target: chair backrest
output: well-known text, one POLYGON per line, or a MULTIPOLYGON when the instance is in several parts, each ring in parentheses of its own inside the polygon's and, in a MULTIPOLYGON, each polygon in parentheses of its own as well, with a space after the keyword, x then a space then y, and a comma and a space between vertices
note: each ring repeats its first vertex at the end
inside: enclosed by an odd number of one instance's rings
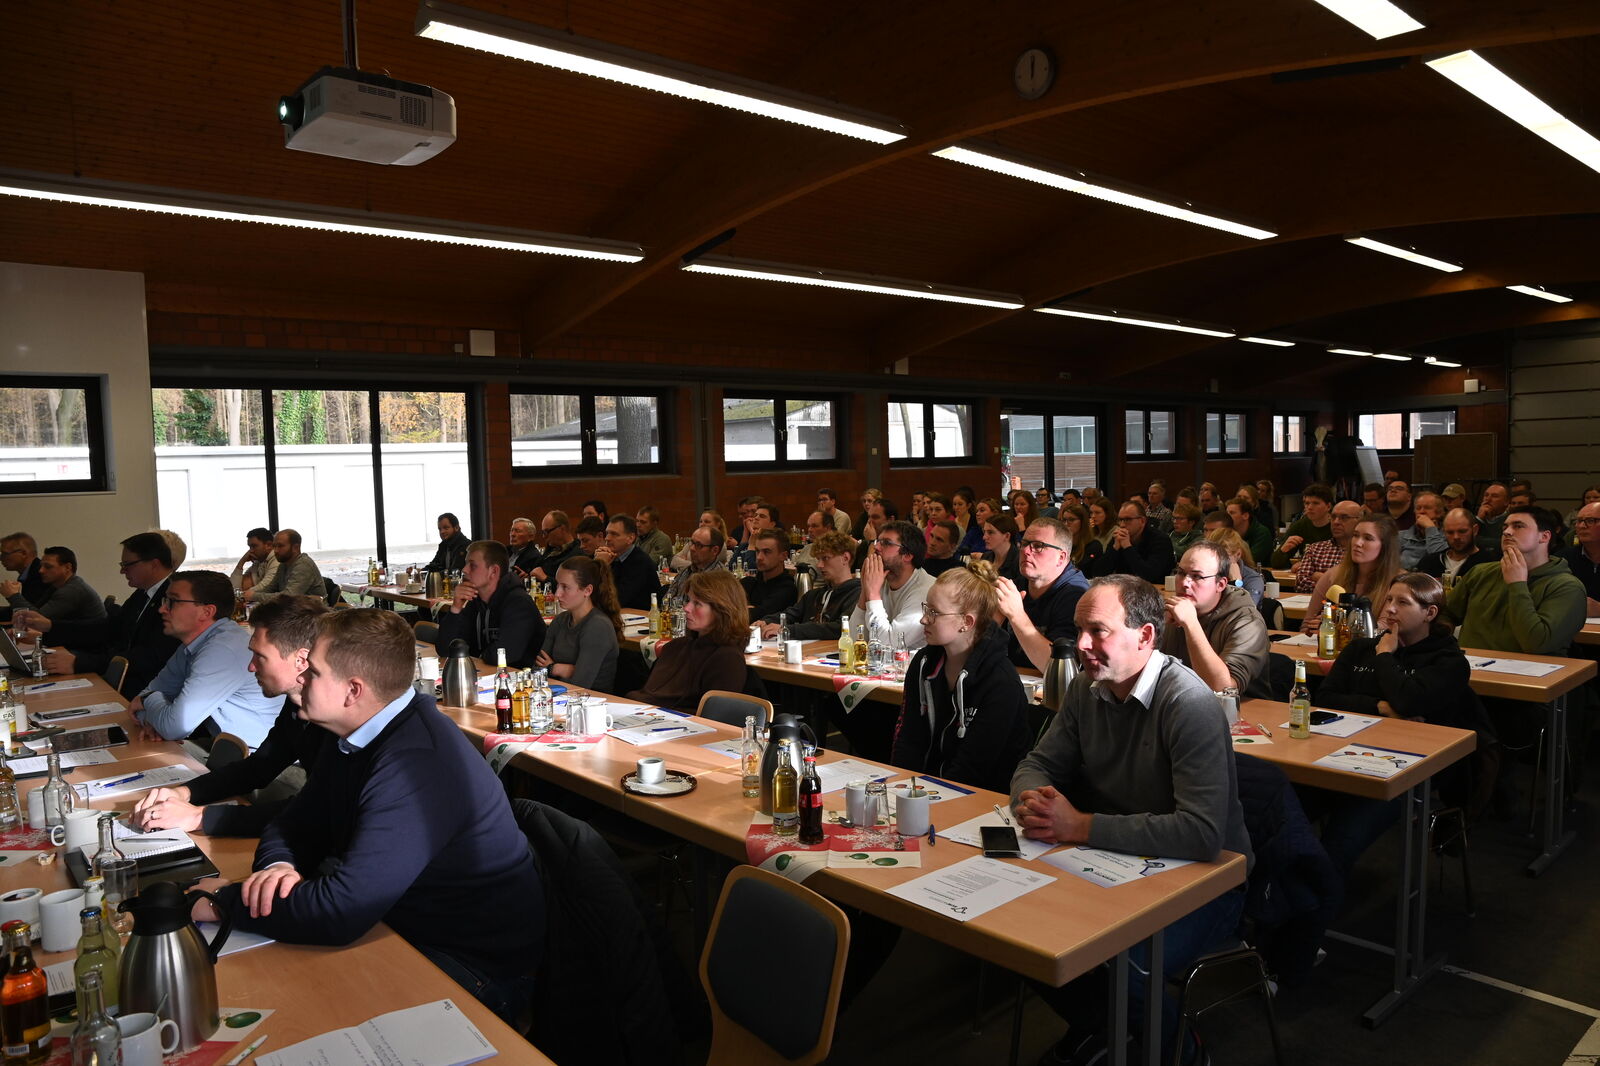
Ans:
POLYGON ((1281 600, 1270 598, 1264 596, 1258 603, 1258 609, 1268 629, 1274 631, 1284 630, 1285 626, 1285 616, 1281 600))
POLYGON ((242 760, 250 754, 248 744, 242 739, 232 733, 222 732, 214 738, 207 761, 207 770, 213 771, 242 760))
POLYGON ((741 693, 724 690, 710 690, 703 694, 696 711, 698 716, 726 724, 742 727, 747 716, 754 715, 758 731, 765 729, 773 713, 773 706, 769 701, 741 693))
POLYGON ((337 607, 345 604, 342 593, 338 585, 332 578, 324 577, 325 596, 329 605, 337 607))
POLYGON ((431 621, 418 621, 413 624, 416 639, 420 642, 432 644, 437 640, 438 630, 438 623, 431 621))
POLYGON ((120 694, 130 664, 126 657, 118 655, 111 658, 102 676, 108 685, 120 694))
POLYGON ((726 880, 700 961, 700 977, 711 1006, 713 1027, 710 1063, 779 1063, 802 1066, 823 1061, 831 1048, 850 936, 848 920, 838 907, 805 887, 758 867, 740 866, 726 880), (771 983, 750 980, 750 959, 781 944, 785 957, 782 1010, 774 1010, 771 983))

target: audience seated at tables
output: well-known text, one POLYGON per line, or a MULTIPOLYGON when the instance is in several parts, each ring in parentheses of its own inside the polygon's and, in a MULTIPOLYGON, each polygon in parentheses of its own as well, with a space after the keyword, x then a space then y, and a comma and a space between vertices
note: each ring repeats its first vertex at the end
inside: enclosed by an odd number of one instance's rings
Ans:
POLYGON ((179 740, 192 737, 205 749, 223 731, 239 738, 252 749, 262 744, 284 704, 283 695, 266 696, 251 673, 250 634, 231 620, 235 592, 227 575, 209 571, 178 571, 167 581, 159 608, 165 633, 180 643, 157 674, 128 705, 146 739, 179 740))
POLYGON ((748 607, 748 622, 756 622, 782 611, 798 600, 798 591, 794 573, 787 568, 789 542, 786 534, 778 528, 762 528, 753 534, 751 544, 755 571, 744 578, 742 584, 748 607))
POLYGON ((992 790, 1007 792, 1013 771, 1029 749, 1028 698, 1015 668, 1007 656, 1004 639, 991 622, 997 613, 996 580, 992 565, 977 559, 968 566, 945 572, 931 585, 922 617, 925 644, 909 664, 890 762, 905 771, 931 774, 992 790))
POLYGON ((1229 557, 1221 545, 1209 540, 1191 546, 1177 565, 1174 595, 1166 601, 1164 628, 1159 647, 1162 652, 1188 665, 1214 692, 1235 689, 1241 698, 1272 698, 1269 674, 1270 643, 1264 621, 1247 591, 1228 580, 1229 557))
POLYGON ((659 512, 653 505, 645 505, 638 510, 634 518, 639 546, 650 560, 653 567, 658 568, 672 557, 672 539, 659 527, 659 512))
POLYGON ((1224 552, 1226 559, 1224 575, 1230 585, 1243 589, 1250 597, 1253 605, 1259 606, 1265 592, 1265 579, 1262 573, 1253 567, 1249 548, 1234 529, 1224 526, 1209 530, 1203 540, 1216 545, 1224 552))
POLYGON ((1232 528, 1242 537, 1249 548, 1253 559, 1267 560, 1271 557, 1273 541, 1273 531, 1254 518, 1255 503, 1252 497, 1242 494, 1230 499, 1224 506, 1232 528))
POLYGON ((1412 503, 1412 526, 1401 529, 1400 540, 1401 564, 1404 569, 1415 570, 1425 556, 1446 550, 1447 544, 1441 525, 1444 517, 1444 512, 1441 498, 1435 493, 1426 491, 1416 495, 1412 503))
POLYGON ((1314 484, 1301 491, 1303 514, 1289 526, 1283 539, 1270 559, 1270 566, 1282 569, 1289 568, 1305 547, 1332 538, 1332 509, 1335 502, 1333 491, 1326 485, 1314 484))
MULTIPOLYGON (((205 881, 238 928, 291 944, 349 944, 383 921, 500 1017, 513 1022, 529 1001, 543 937, 545 909, 542 881, 498 778, 453 720, 438 712, 432 697, 413 691, 414 639, 411 629, 393 611, 349 608, 328 614, 309 656, 302 691, 304 716, 339 739, 324 746, 303 792, 263 831, 251 874, 244 882, 205 881)), ((208 900, 195 905, 195 918, 214 920, 219 917, 208 900)))
MULTIPOLYGON (((628 698, 664 708, 693 712, 707 690, 744 691, 749 672, 743 653, 749 633, 748 605, 741 583, 729 572, 721 568, 694 573, 685 583, 685 636, 657 644, 657 656, 644 687, 627 694, 628 698)), ((703 526, 696 535, 707 532, 703 526)))
POLYGON ((1338 585, 1346 593, 1353 593, 1366 598, 1376 604, 1402 569, 1399 564, 1398 531, 1386 513, 1364 516, 1357 520, 1343 558, 1340 563, 1317 579, 1302 626, 1303 633, 1315 634, 1320 624, 1324 601, 1331 586, 1338 585))
POLYGON ((493 541, 474 541, 469 544, 460 581, 455 588, 449 606, 436 612, 438 630, 434 643, 439 655, 448 655, 453 641, 464 639, 472 655, 494 666, 499 649, 504 649, 509 667, 532 667, 545 638, 545 623, 520 579, 507 572, 508 556, 505 546, 493 541))
POLYGON ((1536 507, 1511 508, 1502 519, 1501 557, 1498 566, 1479 566, 1457 579, 1446 600, 1446 615, 1461 626, 1459 637, 1463 647, 1549 655, 1564 655, 1585 622, 1587 599, 1584 586, 1572 573, 1567 561, 1549 552, 1560 519, 1553 511, 1536 507))
POLYGON ((652 596, 659 594, 661 586, 654 563, 638 544, 637 526, 634 520, 626 515, 619 515, 608 520, 604 536, 604 543, 596 548, 592 557, 609 564, 619 602, 622 606, 642 610, 648 608, 652 596))
POLYGON ((961 565, 961 560, 955 555, 960 538, 959 528, 953 520, 945 519, 930 523, 926 528, 927 554, 923 564, 928 573, 935 578, 948 570, 961 565))
POLYGON ((98 593, 77 574, 77 556, 71 549, 63 546, 52 546, 46 548, 38 560, 39 587, 31 599, 23 594, 21 582, 0 582, 0 591, 15 589, 7 598, 14 611, 28 610, 55 621, 92 620, 106 617, 106 607, 98 593))
POLYGON ((278 564, 276 571, 265 584, 258 584, 245 593, 245 599, 256 604, 266 603, 281 595, 328 595, 321 572, 314 560, 302 551, 302 537, 295 529, 281 529, 275 535, 273 548, 278 564))
POLYGON ((1020 556, 1016 546, 1019 539, 1019 531, 1013 518, 1006 514, 995 514, 983 526, 983 537, 986 550, 983 557, 992 563, 998 575, 1010 578, 1014 582, 1020 580, 1020 556))
MULTIPOLYGON (((720 514, 714 510, 708 509, 701 512, 697 526, 708 526, 717 530, 722 536, 724 548, 720 556, 725 566, 731 562, 731 552, 726 550, 730 542, 730 536, 725 522, 720 514)), ((676 574, 691 565, 689 544, 687 537, 684 546, 674 554, 670 562, 670 567, 676 574)))
POLYGON ((1204 515, 1197 506, 1184 500, 1179 500, 1171 510, 1169 520, 1170 531, 1169 538, 1172 544, 1175 558, 1180 556, 1191 545, 1204 537, 1205 532, 1202 526, 1204 515))
POLYGON ((579 552, 592 558, 596 550, 605 545, 606 524, 604 520, 595 515, 587 515, 581 517, 573 529, 579 552))
POLYGON ((510 524, 507 543, 509 572, 525 579, 538 567, 542 554, 538 544, 540 533, 534 522, 526 517, 516 517, 510 524))
POLYGON ((1458 507, 1448 512, 1441 523, 1445 544, 1445 549, 1424 556, 1416 565, 1415 570, 1441 579, 1447 588, 1458 578, 1480 564, 1499 561, 1499 549, 1484 549, 1477 544, 1478 518, 1472 511, 1458 507))
POLYGON ((1572 527, 1576 533, 1576 544, 1564 550, 1562 555, 1575 576, 1584 586, 1586 594, 1586 617, 1600 617, 1600 499, 1583 505, 1572 519, 1572 527))
POLYGON ((257 527, 246 533, 247 549, 234 566, 230 578, 234 587, 247 592, 256 585, 268 583, 275 574, 278 564, 273 547, 273 533, 264 527, 257 527))
POLYGON ((789 639, 806 640, 825 639, 835 641, 839 638, 843 622, 850 617, 858 602, 861 582, 852 574, 851 563, 855 545, 847 535, 828 530, 809 545, 820 581, 797 602, 763 619, 763 639, 774 639, 787 624, 789 639))
POLYGON ((264 740, 246 757, 172 788, 157 788, 142 794, 132 813, 132 824, 142 832, 174 828, 216 836, 258 836, 301 789, 325 742, 333 735, 303 719, 301 712, 302 675, 322 619, 331 609, 323 597, 285 595, 253 611, 249 667, 264 697, 283 697, 283 705, 264 740), (239 796, 250 801, 244 805, 225 802, 239 796))
POLYGON ((913 651, 922 645, 921 606, 934 579, 922 567, 926 549, 925 536, 911 522, 890 521, 878 533, 873 548, 861 567, 861 595, 851 617, 851 629, 870 633, 872 621, 892 630, 890 636, 898 645, 913 651))
POLYGON ((540 527, 545 547, 537 565, 530 575, 533 579, 542 583, 554 582, 556 572, 561 564, 570 558, 583 552, 573 533, 571 521, 566 512, 559 510, 551 510, 542 518, 540 527))
POLYGON ((1148 582, 1160 584, 1172 570, 1175 563, 1171 538, 1149 524, 1142 505, 1134 500, 1122 504, 1118 511, 1117 525, 1103 555, 1091 563, 1091 577, 1119 573, 1132 574, 1148 582))
POLYGON ((1006 577, 995 578, 998 608, 1007 625, 994 638, 1003 641, 1008 658, 1015 666, 1030 666, 1044 672, 1049 665, 1055 640, 1076 638, 1075 610, 1079 599, 1088 585, 1088 580, 1071 562, 1072 539, 1060 521, 1040 518, 1029 527, 1020 546, 1021 586, 1006 577))
POLYGON ((1335 567, 1346 556, 1350 537, 1362 515, 1361 506, 1354 501, 1340 501, 1332 507, 1329 526, 1330 534, 1328 539, 1307 544, 1293 569, 1296 575, 1295 592, 1311 592, 1323 574, 1335 567))
POLYGON ((608 564, 579 555, 568 559, 556 571, 555 596, 562 609, 545 629, 542 645, 533 665, 547 670, 551 679, 608 693, 614 686, 623 622, 608 564))

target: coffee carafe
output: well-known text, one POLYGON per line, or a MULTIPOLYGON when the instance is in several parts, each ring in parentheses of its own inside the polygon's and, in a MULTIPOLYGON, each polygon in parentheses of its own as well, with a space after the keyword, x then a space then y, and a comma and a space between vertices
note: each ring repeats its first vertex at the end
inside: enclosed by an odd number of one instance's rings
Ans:
POLYGON ((195 1049, 215 1032, 220 1022, 214 964, 231 928, 231 914, 222 908, 211 893, 196 889, 187 894, 169 881, 147 884, 139 896, 122 902, 119 909, 133 915, 134 928, 120 960, 120 1010, 123 1015, 147 1011, 173 1021, 179 1029, 179 1052, 195 1049), (210 900, 222 916, 219 931, 208 945, 191 917, 191 908, 198 897, 210 900))
POLYGON ((761 814, 772 814, 772 778, 779 761, 782 740, 787 739, 791 741, 786 750, 790 753, 790 760, 798 775, 803 772, 803 760, 802 735, 806 738, 805 742, 815 747, 816 743, 813 731, 802 719, 790 714, 776 714, 769 723, 766 745, 761 764, 761 792, 758 809, 761 814))
POLYGON ((1052 644, 1051 658, 1045 673, 1042 699, 1044 707, 1052 712, 1060 712, 1068 688, 1077 672, 1076 653, 1076 642, 1074 638, 1064 637, 1055 640, 1052 644))
POLYGON ((451 641, 443 668, 443 692, 445 705, 455 707, 470 707, 476 705, 477 689, 477 667, 471 656, 470 648, 464 640, 456 639, 451 641))

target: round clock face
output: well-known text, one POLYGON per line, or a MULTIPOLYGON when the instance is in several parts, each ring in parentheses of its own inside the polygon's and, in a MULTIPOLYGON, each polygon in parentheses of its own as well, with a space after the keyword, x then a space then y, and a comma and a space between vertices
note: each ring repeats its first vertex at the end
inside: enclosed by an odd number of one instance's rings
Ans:
POLYGON ((1013 74, 1014 87, 1021 98, 1028 100, 1036 100, 1043 96, 1052 86, 1056 75, 1055 59, 1048 49, 1032 48, 1021 54, 1016 63, 1013 74))

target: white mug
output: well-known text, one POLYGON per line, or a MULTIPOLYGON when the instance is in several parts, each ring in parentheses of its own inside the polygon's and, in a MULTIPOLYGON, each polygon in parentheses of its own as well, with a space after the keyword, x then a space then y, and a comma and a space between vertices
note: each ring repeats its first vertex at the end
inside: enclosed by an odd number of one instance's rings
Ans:
POLYGON ((801 664, 803 655, 803 642, 799 640, 790 640, 785 643, 784 650, 784 662, 788 664, 801 664))
POLYGON ((641 784, 659 784, 664 780, 665 772, 665 763, 660 757, 646 757, 638 760, 636 771, 636 781, 641 784))
POLYGON ((895 796, 897 831, 903 836, 921 836, 928 833, 930 797, 925 789, 896 788, 895 796))
POLYGON ((1264 597, 1272 599, 1276 599, 1280 598, 1281 592, 1281 587, 1278 581, 1273 580, 1264 582, 1264 597))
POLYGON ((81 923, 78 912, 83 908, 84 893, 79 889, 70 889, 51 893, 42 897, 40 903, 42 932, 41 945, 45 952, 66 951, 75 948, 81 934, 81 923))
POLYGON ((84 808, 68 812, 64 824, 49 828, 51 843, 57 846, 65 845, 68 850, 75 850, 88 845, 95 845, 98 841, 98 820, 103 811, 84 808))
POLYGON ((177 1023, 171 1019, 160 1019, 154 1013, 141 1012, 119 1016, 117 1023, 121 1039, 121 1066, 161 1066, 163 1056, 177 1050, 181 1037, 177 1023), (161 1038, 169 1026, 171 1037, 170 1045, 161 1038))
POLYGON ((43 790, 41 786, 29 792, 27 797, 28 823, 29 827, 36 830, 45 829, 46 825, 44 813, 43 790))
POLYGON ((40 900, 44 894, 41 888, 29 887, 19 889, 0 895, 0 925, 13 920, 20 920, 29 923, 32 938, 36 940, 41 936, 40 919, 40 900))
POLYGON ((606 703, 599 700, 589 700, 580 708, 569 706, 569 716, 573 717, 573 724, 568 728, 571 732, 583 735, 594 735, 608 732, 613 726, 613 719, 606 703))

